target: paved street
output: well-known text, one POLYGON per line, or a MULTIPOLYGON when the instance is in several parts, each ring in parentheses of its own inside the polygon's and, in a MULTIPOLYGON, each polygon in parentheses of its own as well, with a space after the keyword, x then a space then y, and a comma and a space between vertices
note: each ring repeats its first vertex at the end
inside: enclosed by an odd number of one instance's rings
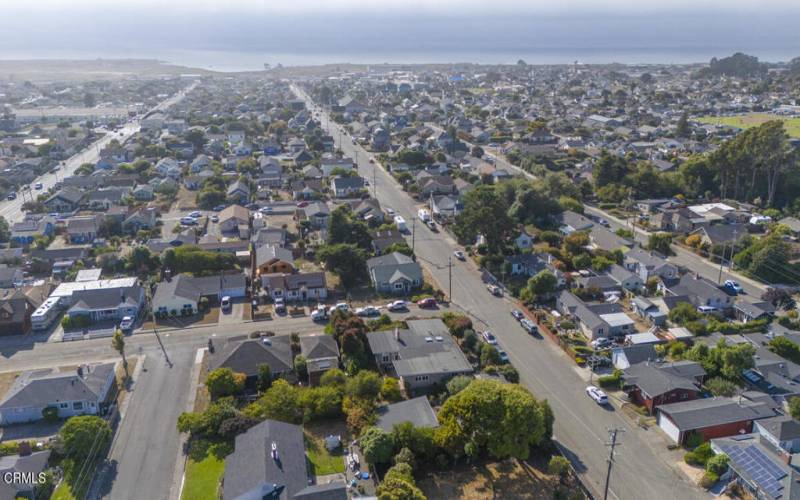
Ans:
MULTIPOLYGON (((594 495, 601 497, 606 471, 608 429, 615 427, 627 429, 620 439, 623 445, 617 454, 611 480, 610 498, 627 499, 639 498, 666 499, 706 498, 705 494, 660 457, 665 450, 653 449, 638 434, 642 432, 659 432, 655 429, 647 431, 630 428, 627 421, 615 411, 598 407, 584 392, 586 384, 574 369, 574 365, 561 350, 550 342, 527 335, 510 315, 513 305, 508 299, 497 299, 489 295, 474 265, 453 260, 452 279, 453 301, 472 315, 479 328, 488 326, 497 336, 520 374, 521 382, 538 397, 548 399, 556 415, 555 437, 594 495)), ((452 239, 441 233, 433 234, 419 223, 416 228, 415 249, 417 255, 445 291, 449 289, 448 260, 458 247, 452 239)), ((384 207, 391 206, 408 221, 417 215, 415 204, 383 169, 378 167, 374 173, 377 183, 377 197, 384 207)), ((344 138, 340 147, 346 155, 353 157, 358 148, 359 170, 362 176, 372 181, 374 165, 369 163, 369 154, 358 146, 354 146, 346 134, 342 133, 344 138)), ((324 128, 331 133, 336 128, 319 109, 324 128)), ((308 96, 300 94, 309 103, 308 96)), ((338 131, 332 136, 339 137, 338 131)))

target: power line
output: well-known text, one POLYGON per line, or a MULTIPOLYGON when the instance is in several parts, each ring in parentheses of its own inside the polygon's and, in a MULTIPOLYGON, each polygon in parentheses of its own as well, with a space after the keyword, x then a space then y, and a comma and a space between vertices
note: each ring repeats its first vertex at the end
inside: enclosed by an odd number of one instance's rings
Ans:
POLYGON ((613 428, 609 430, 609 434, 611 438, 611 442, 606 446, 610 446, 610 450, 609 457, 607 461, 608 465, 604 489, 604 494, 603 499, 607 500, 609 490, 611 473, 614 462, 614 456, 615 448, 617 444, 617 434, 620 432, 624 432, 624 429, 618 428, 613 428))

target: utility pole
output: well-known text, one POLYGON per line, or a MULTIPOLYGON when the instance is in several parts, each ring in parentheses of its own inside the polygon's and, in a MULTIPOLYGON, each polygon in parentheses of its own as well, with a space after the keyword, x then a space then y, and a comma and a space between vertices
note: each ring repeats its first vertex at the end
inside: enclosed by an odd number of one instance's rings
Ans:
POLYGON ((374 163, 372 164, 373 172, 373 198, 375 198, 377 197, 376 192, 376 164, 374 163))
POLYGON ((451 303, 453 302, 452 291, 452 257, 448 257, 448 270, 449 290, 448 294, 449 300, 450 304, 451 303))
POLYGON ((412 254, 414 253, 415 247, 415 227, 416 217, 412 215, 412 254))
POLYGON ((728 244, 723 244, 722 251, 720 257, 720 264, 718 278, 718 284, 721 284, 722 273, 725 260, 725 256, 727 245, 728 244))
POLYGON ((624 432, 625 429, 613 428, 609 430, 610 438, 611 436, 610 450, 610 454, 608 460, 608 465, 606 478, 605 483, 603 500, 607 500, 608 496, 610 481, 611 472, 614 460, 614 454, 617 438, 618 432, 624 432))

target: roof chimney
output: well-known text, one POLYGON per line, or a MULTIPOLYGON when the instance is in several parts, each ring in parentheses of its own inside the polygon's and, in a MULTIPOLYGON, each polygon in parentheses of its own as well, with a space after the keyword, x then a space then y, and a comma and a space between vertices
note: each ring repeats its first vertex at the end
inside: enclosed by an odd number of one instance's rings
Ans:
POLYGON ((399 341, 399 328, 395 326, 394 333, 395 340, 399 341))
POLYGON ((272 440, 271 447, 271 455, 274 461, 279 461, 279 455, 277 447, 277 444, 273 441, 272 440))

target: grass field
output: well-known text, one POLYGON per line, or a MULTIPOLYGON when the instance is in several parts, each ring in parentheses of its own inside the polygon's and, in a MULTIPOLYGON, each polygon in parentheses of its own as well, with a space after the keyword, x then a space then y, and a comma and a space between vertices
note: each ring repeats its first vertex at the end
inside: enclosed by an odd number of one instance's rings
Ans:
POLYGON ((213 444, 206 440, 194 439, 190 446, 189 458, 186 465, 185 477, 181 499, 186 500, 217 500, 219 496, 219 487, 224 471, 225 462, 224 453, 231 451, 225 449, 226 447, 213 444))
POLYGON ((305 442, 308 459, 312 466, 314 475, 320 476, 337 473, 344 473, 345 469, 343 455, 341 450, 331 453, 326 449, 324 439, 309 432, 305 432, 305 442))
POLYGON ((51 500, 75 500, 75 497, 71 490, 70 486, 66 481, 62 481, 54 491, 51 497, 51 500))
POLYGON ((788 117, 765 113, 750 113, 750 114, 731 116, 704 116, 695 119, 702 123, 726 125, 744 129, 760 125, 768 121, 777 119, 784 121, 787 133, 792 137, 800 138, 800 117, 788 117))

